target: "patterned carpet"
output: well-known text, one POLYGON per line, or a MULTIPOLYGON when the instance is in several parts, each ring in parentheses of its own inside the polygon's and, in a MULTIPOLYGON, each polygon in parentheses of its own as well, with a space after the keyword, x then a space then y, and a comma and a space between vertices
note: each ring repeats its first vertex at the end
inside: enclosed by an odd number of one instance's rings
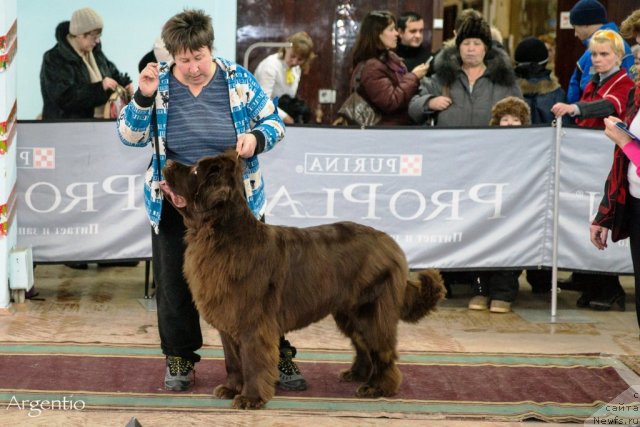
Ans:
MULTIPOLYGON (((309 384, 308 390, 301 392, 279 392, 265 409, 296 412, 328 412, 340 414, 393 417, 446 417, 517 421, 532 419, 561 422, 583 422, 630 388, 630 384, 624 379, 635 375, 616 359, 597 355, 475 354, 465 353, 402 353, 400 366, 405 378, 398 394, 395 398, 370 400, 358 399, 353 395, 358 384, 338 382, 338 373, 349 366, 352 354, 348 352, 299 352, 296 359, 309 384)), ((212 398, 211 390, 225 379, 223 356, 220 348, 206 348, 199 352, 204 358, 197 366, 196 384, 193 390, 183 393, 166 392, 162 387, 165 360, 156 347, 40 344, 18 345, 14 343, 0 343, 0 404, 7 406, 18 402, 40 400, 81 402, 84 408, 137 409, 171 411, 229 411, 231 401, 212 398)))

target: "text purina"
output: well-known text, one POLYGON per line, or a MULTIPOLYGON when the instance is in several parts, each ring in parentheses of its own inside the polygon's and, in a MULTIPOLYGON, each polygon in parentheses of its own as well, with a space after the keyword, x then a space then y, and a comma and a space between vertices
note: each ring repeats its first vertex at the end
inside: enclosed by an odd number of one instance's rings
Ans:
POLYGON ((314 175, 318 174, 327 175, 351 175, 394 176, 401 175, 400 171, 401 155, 347 155, 345 154, 337 155, 306 153, 304 170, 305 174, 314 175))

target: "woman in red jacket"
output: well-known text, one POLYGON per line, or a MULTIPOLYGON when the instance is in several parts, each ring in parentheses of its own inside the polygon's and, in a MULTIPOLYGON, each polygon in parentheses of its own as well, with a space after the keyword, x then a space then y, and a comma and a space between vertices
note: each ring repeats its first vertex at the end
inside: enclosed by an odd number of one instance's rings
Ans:
MULTIPOLYGON (((597 128, 604 128, 604 117, 613 116, 624 119, 626 112, 626 108, 629 92, 633 86, 633 82, 621 66, 625 50, 623 38, 616 32, 611 30, 600 30, 593 34, 589 44, 594 70, 593 79, 587 84, 579 102, 574 104, 558 103, 553 106, 551 110, 558 118, 567 115, 575 118, 575 123, 582 127, 597 128)), ((590 307, 597 310, 608 310, 615 304, 624 309, 625 295, 617 276, 589 273, 574 273, 571 280, 584 291, 577 302, 578 307, 590 307)))
MULTIPOLYGON (((607 238, 611 229, 611 238, 613 242, 629 237, 635 282, 636 309, 637 321, 640 326, 640 220, 640 152, 640 140, 629 136, 617 127, 616 123, 622 121, 617 117, 609 117, 604 120, 605 128, 605 133, 615 144, 613 164, 605 185, 604 195, 590 229, 590 235, 591 241, 598 249, 603 250, 607 247, 607 238)), ((640 80, 638 80, 630 96, 625 122, 633 134, 640 136, 640 80)), ((640 9, 633 13, 622 23, 621 31, 625 38, 635 37, 636 42, 640 43, 640 9)))
POLYGON ((413 123, 408 114, 408 106, 411 99, 417 92, 420 79, 425 76, 429 66, 425 64, 418 65, 409 72, 400 57, 392 50, 396 48, 398 34, 394 15, 388 11, 372 11, 366 15, 362 22, 353 50, 353 75, 351 81, 351 91, 356 90, 373 107, 380 112, 382 117, 378 125, 409 125, 413 123))

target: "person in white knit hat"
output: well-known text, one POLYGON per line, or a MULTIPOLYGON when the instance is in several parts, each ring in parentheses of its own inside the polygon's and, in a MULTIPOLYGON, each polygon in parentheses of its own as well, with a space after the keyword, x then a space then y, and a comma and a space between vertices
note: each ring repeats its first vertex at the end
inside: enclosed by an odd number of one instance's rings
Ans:
POLYGON ((61 22, 56 29, 57 44, 44 54, 40 75, 41 89, 44 104, 42 115, 43 120, 60 119, 103 118, 105 104, 118 85, 125 87, 132 95, 134 86, 127 74, 121 74, 113 63, 107 59, 102 50, 100 41, 103 27, 103 21, 96 11, 88 7, 74 11, 70 21, 61 22))

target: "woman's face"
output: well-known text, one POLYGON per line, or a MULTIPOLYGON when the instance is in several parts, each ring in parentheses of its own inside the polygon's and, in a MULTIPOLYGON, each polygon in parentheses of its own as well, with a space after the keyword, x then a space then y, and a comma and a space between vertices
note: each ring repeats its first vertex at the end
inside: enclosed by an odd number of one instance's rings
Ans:
POLYGON ((398 33, 396 29, 395 23, 390 23, 383 31, 379 36, 381 42, 386 49, 395 49, 397 45, 397 41, 398 33))
POLYGON ((467 38, 462 41, 460 45, 459 50, 461 57, 463 65, 472 66, 477 66, 482 64, 484 57, 486 53, 486 47, 482 40, 478 38, 467 38))
POLYGON ((82 52, 87 53, 92 52, 93 50, 100 41, 102 30, 98 29, 81 35, 76 37, 78 43, 78 47, 82 52))
POLYGON ((293 50, 293 48, 285 48, 285 50, 284 61, 288 68, 292 68, 298 65, 300 65, 304 63, 304 58, 293 50))
POLYGON ((214 69, 212 66, 212 53, 209 47, 202 47, 196 51, 184 50, 174 56, 175 63, 179 73, 184 79, 184 83, 197 86, 202 85, 208 82, 212 76, 214 69))
POLYGON ((612 46, 608 41, 603 43, 594 43, 590 49, 592 58, 592 62, 595 72, 600 73, 606 73, 612 70, 615 66, 621 64, 621 57, 615 53, 612 46))

